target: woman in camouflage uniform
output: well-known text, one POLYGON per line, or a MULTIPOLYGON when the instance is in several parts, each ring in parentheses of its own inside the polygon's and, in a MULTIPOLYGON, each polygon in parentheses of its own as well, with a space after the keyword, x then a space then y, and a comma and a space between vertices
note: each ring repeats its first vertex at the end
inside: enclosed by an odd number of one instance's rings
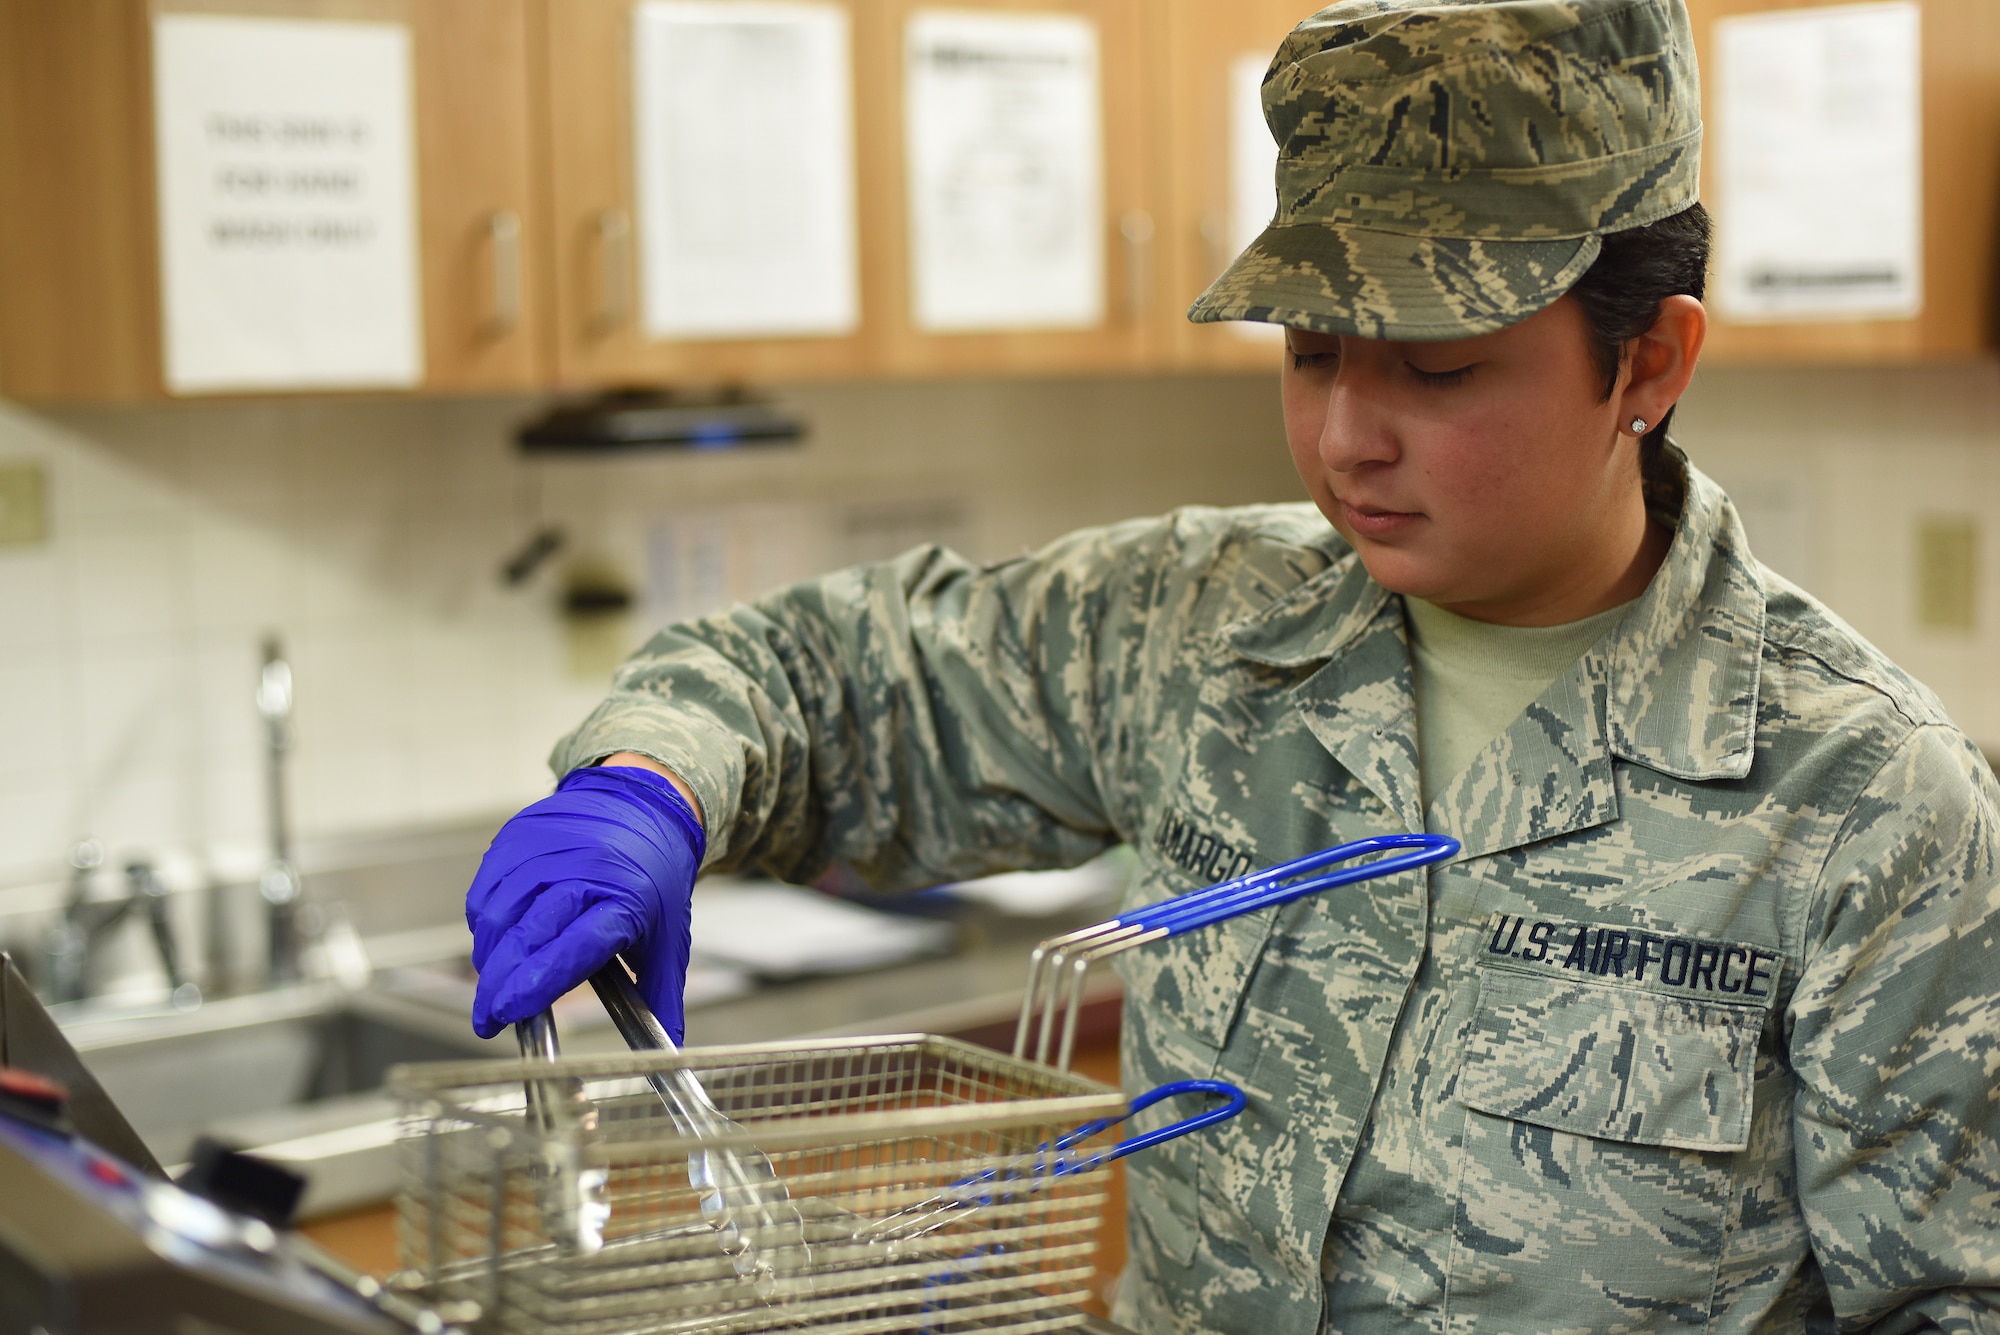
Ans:
POLYGON ((621 949, 677 1031, 689 884, 697 867, 754 866, 799 879, 840 858, 885 885, 920 886, 1007 868, 1070 865, 1122 840, 1141 855, 1131 898, 1150 901, 1371 832, 1431 829, 1463 841, 1451 864, 1301 903, 1124 956, 1126 1083, 1219 1075, 1251 1091, 1244 1117, 1131 1162, 1133 1256, 1118 1316, 1151 1332, 2000 1330, 2000 1184, 1992 1074, 1999 1060, 1995 782, 1935 700, 1816 602, 1755 562, 1730 501, 1663 436, 1703 340, 1696 69, 1681 0, 1344 0, 1298 27, 1263 84, 1280 155, 1278 217, 1191 312, 1286 325, 1286 432, 1312 505, 1195 511, 1072 536, 1031 557, 979 569, 935 548, 815 581, 659 635, 619 671, 612 696, 554 754, 562 788, 502 831, 471 893, 482 1033, 527 1017, 621 949))

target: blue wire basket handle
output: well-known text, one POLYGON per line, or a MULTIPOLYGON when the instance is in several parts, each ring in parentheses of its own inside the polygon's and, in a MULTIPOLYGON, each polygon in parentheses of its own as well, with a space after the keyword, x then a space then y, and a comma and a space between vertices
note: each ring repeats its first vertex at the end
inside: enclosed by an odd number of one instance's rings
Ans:
MULTIPOLYGON (((1166 1083, 1134 1098, 1123 1113, 1081 1125, 1053 1142, 1046 1142, 1014 1161, 975 1173, 952 1184, 952 1192, 1032 1180, 1089 1172, 1130 1154, 1218 1124, 1240 1114, 1247 1105, 1247 1093, 1235 1084, 1216 1080, 1192 1079, 1166 1083), (1102 1152, 1076 1159, 1068 1154, 1076 1145, 1164 1100, 1190 1093, 1220 1096, 1225 1102, 1195 1115, 1130 1138, 1102 1152)), ((962 1198, 961 1204, 990 1204, 993 1196, 962 1198)))
POLYGON ((1328 849, 1239 880, 1147 905, 1118 919, 1175 936, 1264 908, 1286 904, 1320 891, 1408 871, 1448 859, 1460 852, 1460 842, 1447 836, 1427 834, 1375 835, 1328 849), (1322 869, 1372 852, 1394 854, 1360 865, 1322 869))
POLYGON ((1247 1094, 1239 1086, 1219 1080, 1191 1079, 1165 1083, 1134 1098, 1125 1113, 1083 1125, 1055 1142, 1054 1149, 1063 1151, 1167 1099, 1193 1093, 1220 1096, 1226 1101, 1221 1105, 1127 1139, 1108 1150, 1079 1161, 1062 1160, 1055 1171, 1059 1174, 1089 1171, 1133 1153, 1221 1123, 1240 1114, 1247 1105, 1247 1094))

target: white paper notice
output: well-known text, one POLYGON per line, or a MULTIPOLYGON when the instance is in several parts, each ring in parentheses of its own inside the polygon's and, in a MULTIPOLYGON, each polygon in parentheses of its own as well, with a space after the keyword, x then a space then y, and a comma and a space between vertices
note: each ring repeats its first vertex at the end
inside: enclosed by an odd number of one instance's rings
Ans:
POLYGON ((1229 140, 1230 221, 1229 242, 1232 257, 1247 248, 1273 220, 1276 210, 1275 178, 1278 162, 1278 148, 1265 120, 1260 88, 1271 61, 1267 54, 1245 53, 1232 60, 1229 72, 1229 140))
MULTIPOLYGON (((1275 217, 1277 201, 1275 181, 1279 152, 1265 119, 1261 95, 1262 81, 1271 63, 1268 54, 1243 53, 1230 62, 1228 87, 1230 220, 1228 239, 1230 260, 1243 251, 1262 233, 1275 217)), ((1255 321, 1230 321, 1229 326, 1239 337, 1271 342, 1283 339, 1284 327, 1255 321)))
POLYGON ((934 332, 1096 326, 1105 318, 1105 245, 1097 32, 1090 20, 1070 16, 921 11, 911 16, 906 29, 905 120, 914 322, 934 332))
POLYGON ((844 8, 812 3, 711 3, 694 0, 650 0, 634 10, 634 128, 644 331, 653 338, 841 335, 858 328, 860 307, 855 211, 854 154, 849 20, 844 8))
POLYGON ((155 119, 166 385, 175 393, 414 386, 423 380, 410 35, 400 24, 163 14, 154 21, 155 119))
POLYGON ((1717 297, 1721 312, 1738 321, 1916 316, 1921 310, 1923 287, 1919 11, 1916 3, 1898 2, 1775 12, 1718 20, 1715 26, 1718 186, 1717 297))

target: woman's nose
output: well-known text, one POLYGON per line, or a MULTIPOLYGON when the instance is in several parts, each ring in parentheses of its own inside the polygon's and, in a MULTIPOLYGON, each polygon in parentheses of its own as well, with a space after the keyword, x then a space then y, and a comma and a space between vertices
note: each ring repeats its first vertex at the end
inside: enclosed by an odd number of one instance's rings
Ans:
POLYGON ((1392 462, 1400 453, 1391 424, 1391 418, 1365 369, 1346 364, 1329 387, 1318 447, 1321 463, 1336 472, 1349 472, 1367 465, 1392 462))

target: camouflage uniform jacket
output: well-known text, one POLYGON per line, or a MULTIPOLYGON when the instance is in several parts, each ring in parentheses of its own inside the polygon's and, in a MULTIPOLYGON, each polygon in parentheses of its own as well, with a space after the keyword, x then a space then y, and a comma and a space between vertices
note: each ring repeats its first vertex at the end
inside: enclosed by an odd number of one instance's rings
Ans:
POLYGON ((1630 615, 1420 811, 1409 657, 1400 607, 1309 506, 1196 511, 1072 536, 1033 556, 979 570, 935 549, 827 577, 658 636, 619 671, 614 693, 554 755, 558 771, 628 748, 675 766, 701 798, 715 862, 800 877, 839 857, 886 884, 919 885, 1005 868, 1072 864, 1121 839, 1140 851, 1134 899, 1155 899, 1375 831, 1431 829, 1463 840, 1463 856, 1439 868, 1324 895, 1125 955, 1127 1087, 1213 1074, 1247 1087, 1250 1109, 1229 1125, 1129 1160, 1133 1254, 1118 1317, 1145 1334, 1312 1335, 1333 1292, 1333 1328, 1453 1331, 1826 1330, 2000 1330, 2000 1160, 1994 1104, 2000 1041, 1996 788, 1980 756, 1933 699, 1828 612, 1751 560, 1727 497, 1670 450, 1661 513, 1678 521, 1667 560, 1630 615))

